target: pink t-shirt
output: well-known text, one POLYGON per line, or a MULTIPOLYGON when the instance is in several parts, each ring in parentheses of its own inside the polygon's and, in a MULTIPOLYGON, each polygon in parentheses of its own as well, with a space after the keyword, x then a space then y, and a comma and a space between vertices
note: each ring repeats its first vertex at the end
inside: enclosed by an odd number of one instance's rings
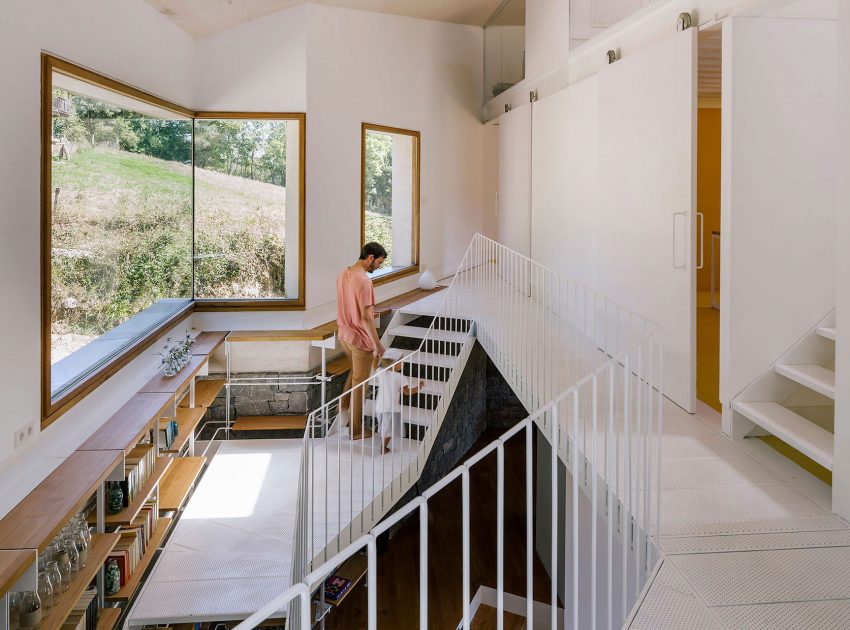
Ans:
POLYGON ((366 306, 374 306, 375 301, 373 283, 364 271, 359 269, 353 270, 346 268, 339 275, 337 281, 337 303, 338 315, 337 320, 339 331, 338 335, 341 340, 366 351, 374 351, 374 346, 372 341, 362 322, 362 309, 366 306))

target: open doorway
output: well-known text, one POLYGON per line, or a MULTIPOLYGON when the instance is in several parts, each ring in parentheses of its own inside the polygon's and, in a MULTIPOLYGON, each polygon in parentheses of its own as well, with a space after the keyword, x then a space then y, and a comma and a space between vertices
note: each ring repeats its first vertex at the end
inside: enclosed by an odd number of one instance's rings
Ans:
POLYGON ((719 289, 720 267, 721 147, 721 128, 722 26, 718 25, 699 33, 698 75, 697 192, 697 246, 694 250, 697 257, 697 301, 697 353, 697 398, 720 412, 722 408, 719 393, 720 347, 720 305, 719 289))

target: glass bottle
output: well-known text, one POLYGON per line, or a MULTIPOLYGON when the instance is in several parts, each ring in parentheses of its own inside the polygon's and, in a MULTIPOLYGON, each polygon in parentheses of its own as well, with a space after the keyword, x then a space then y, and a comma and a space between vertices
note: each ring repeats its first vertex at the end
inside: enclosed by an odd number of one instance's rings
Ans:
POLYGON ((33 591, 26 591, 23 594, 19 608, 19 625, 22 630, 33 630, 37 629, 42 619, 43 611, 41 601, 37 592, 33 591))
POLYGON ((61 543, 67 551, 70 559, 72 572, 72 579, 75 579, 81 567, 80 562, 80 556, 74 534, 72 533, 66 532, 63 536, 61 543))
POLYGON ((45 571, 41 571, 38 573, 37 586, 37 592, 45 615, 48 615, 53 605, 53 586, 49 574, 45 571))
POLYGON ((79 556, 79 567, 81 568, 86 566, 88 558, 88 553, 91 536, 87 524, 77 520, 74 525, 73 532, 73 536, 79 556))
POLYGON ((56 605, 61 597, 61 593, 66 590, 69 584, 66 586, 63 581, 58 562, 53 560, 46 563, 45 571, 50 579, 53 590, 52 597, 52 605, 56 605))
POLYGON ((62 592, 68 591, 72 578, 72 569, 68 551, 63 547, 59 547, 55 554, 54 558, 58 565, 61 576, 61 588, 62 592))
POLYGON ((9 592, 9 616, 10 630, 17 630, 19 627, 19 620, 20 606, 22 595, 20 592, 9 592))

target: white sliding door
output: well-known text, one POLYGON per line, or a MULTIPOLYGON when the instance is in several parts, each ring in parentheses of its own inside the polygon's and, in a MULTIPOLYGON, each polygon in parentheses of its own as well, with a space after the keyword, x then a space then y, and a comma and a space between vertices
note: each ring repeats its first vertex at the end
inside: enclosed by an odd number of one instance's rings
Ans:
POLYGON ((665 395, 691 413, 695 406, 695 269, 693 252, 696 175, 696 71, 697 29, 689 29, 603 68, 599 73, 598 244, 597 274, 599 291, 657 322, 663 329, 663 386, 665 395))
POLYGON ((589 287, 596 287, 596 204, 598 84, 595 74, 534 104, 532 154, 532 227, 531 246, 534 259, 589 287))
POLYGON ((499 116, 499 161, 498 234, 498 239, 502 244, 527 256, 530 255, 530 240, 531 210, 530 206, 531 184, 531 105, 530 103, 499 116))
POLYGON ((723 181, 721 211, 721 401, 728 403, 835 307, 835 219, 838 209, 836 195, 840 150, 838 140, 838 24, 832 20, 742 17, 725 20, 723 38, 723 181))

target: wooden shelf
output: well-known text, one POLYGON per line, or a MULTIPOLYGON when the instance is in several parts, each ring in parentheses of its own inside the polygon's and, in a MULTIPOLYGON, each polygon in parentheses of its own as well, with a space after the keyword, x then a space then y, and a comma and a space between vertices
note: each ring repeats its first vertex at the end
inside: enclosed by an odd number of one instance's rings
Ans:
POLYGON ((208 355, 215 351, 224 341, 229 332, 225 331, 207 331, 199 334, 195 339, 192 349, 192 355, 208 355))
POLYGON ((160 483, 159 504, 160 511, 177 511, 183 506, 190 491, 201 472, 207 460, 207 457, 181 457, 174 459, 172 464, 160 483))
POLYGON ((10 591, 25 572, 36 560, 37 555, 34 550, 0 550, 0 596, 10 591))
MULTIPOLYGON (((206 408, 210 406, 215 399, 221 389, 225 384, 225 379, 201 379, 196 381, 195 388, 195 406, 206 408)), ((188 395, 182 399, 180 406, 184 408, 188 408, 189 402, 189 397, 188 395)))
MULTIPOLYGON (((194 432, 206 412, 206 407, 196 407, 192 408, 184 407, 178 407, 176 419, 178 426, 178 434, 169 448, 164 452, 173 453, 179 453, 194 432)), ((165 428, 171 420, 165 419, 160 422, 160 428, 165 428)))
POLYGON ((96 630, 114 630, 115 627, 123 611, 123 609, 119 607, 113 607, 111 608, 107 608, 99 609, 98 614, 98 620, 96 630))
POLYGON ((119 533, 93 535, 86 566, 82 569, 75 579, 71 582, 69 590, 63 593, 59 601, 41 623, 38 630, 56 630, 60 628, 96 575, 120 537, 119 533))
POLYGON ((269 341, 273 342, 294 341, 323 341, 332 337, 334 333, 332 331, 318 328, 313 329, 291 330, 238 331, 231 332, 227 337, 227 341, 231 343, 246 342, 265 342, 269 341))
POLYGON ((142 582, 142 579, 163 539, 167 533, 171 525, 171 519, 167 517, 162 517, 157 520, 155 530, 152 535, 145 553, 137 566, 135 571, 126 582, 124 586, 115 594, 105 596, 106 601, 125 601, 130 599, 138 589, 142 582))
POLYGON ((0 549, 37 549, 42 552, 55 536, 86 503, 121 460, 123 453, 119 450, 111 451, 75 451, 66 459, 43 481, 7 514, 0 522, 0 549))
POLYGON ((326 375, 338 376, 347 372, 351 369, 351 363, 345 353, 327 363, 326 368, 326 375))
POLYGON ((186 386, 190 379, 194 377, 208 360, 206 355, 192 356, 186 367, 172 377, 168 377, 161 373, 156 375, 144 386, 139 391, 139 393, 164 393, 175 394, 186 386))
POLYGON ((351 581, 350 585, 339 600, 333 601, 326 599, 326 603, 332 606, 339 606, 356 587, 366 574, 368 570, 368 561, 366 556, 358 553, 347 560, 333 575, 347 579, 351 581))
POLYGON ((121 450, 127 453, 134 448, 146 431, 154 426, 157 419, 166 413, 167 409, 172 403, 173 395, 166 393, 140 393, 135 395, 113 415, 81 446, 79 450, 89 451, 94 450, 121 450))
POLYGON ((105 526, 112 527, 122 525, 130 525, 136 517, 155 487, 163 477, 166 472, 175 459, 167 455, 162 457, 158 457, 152 474, 150 478, 137 494, 133 501, 125 508, 120 512, 116 514, 105 514, 105 526))
POLYGON ((237 418, 231 429, 239 431, 270 430, 305 430, 307 422, 307 415, 289 415, 287 416, 250 416, 237 418))

